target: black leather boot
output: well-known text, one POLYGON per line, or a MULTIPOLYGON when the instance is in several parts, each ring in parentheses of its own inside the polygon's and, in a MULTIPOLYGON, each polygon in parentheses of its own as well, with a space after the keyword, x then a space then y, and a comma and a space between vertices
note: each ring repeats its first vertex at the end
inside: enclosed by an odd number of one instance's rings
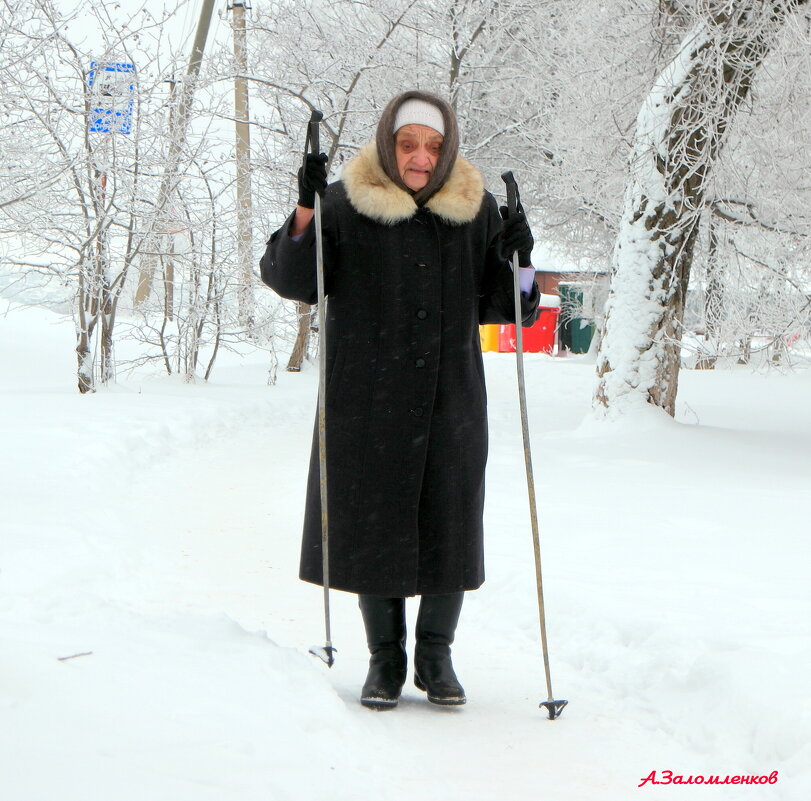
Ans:
POLYGON ((359 603, 365 627, 368 647, 371 654, 368 673, 361 694, 361 705, 378 710, 396 708, 407 674, 405 607, 405 598, 391 598, 359 594, 359 603))
POLYGON ((464 596, 464 592, 447 594, 422 596, 417 622, 414 667, 414 681, 418 689, 426 691, 430 702, 441 705, 460 705, 466 702, 465 693, 455 674, 451 660, 451 645, 453 641, 464 596))

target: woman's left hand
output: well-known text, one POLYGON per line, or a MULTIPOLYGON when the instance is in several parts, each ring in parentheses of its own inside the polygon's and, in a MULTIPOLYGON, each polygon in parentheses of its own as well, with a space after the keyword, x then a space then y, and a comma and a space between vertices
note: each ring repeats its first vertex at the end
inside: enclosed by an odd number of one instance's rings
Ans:
POLYGON ((501 254, 505 260, 510 260, 514 252, 518 253, 520 267, 527 267, 531 265, 531 255, 534 245, 534 239, 522 207, 519 203, 516 213, 510 216, 506 206, 500 206, 500 212, 503 220, 502 225, 501 254))

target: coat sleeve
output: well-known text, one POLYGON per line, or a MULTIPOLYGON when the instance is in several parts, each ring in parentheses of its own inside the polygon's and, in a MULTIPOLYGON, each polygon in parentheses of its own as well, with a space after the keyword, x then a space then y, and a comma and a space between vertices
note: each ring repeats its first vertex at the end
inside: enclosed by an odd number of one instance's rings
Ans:
MULTIPOLYGON (((484 272, 480 291, 479 318, 481 324, 500 323, 515 323, 514 289, 512 265, 510 261, 502 259, 500 253, 502 222, 495 199, 490 193, 486 193, 482 211, 483 223, 486 227, 486 239, 487 245, 484 272)), ((521 294, 522 327, 529 327, 537 320, 540 292, 537 284, 533 284, 532 292, 528 295, 521 294)))
MULTIPOLYGON (((291 239, 289 232, 295 215, 295 211, 287 219, 280 229, 273 233, 267 243, 266 251, 260 261, 261 280, 282 297, 311 304, 317 303, 316 247, 315 222, 311 222, 299 239, 291 239)), ((334 224, 335 216, 334 205, 329 186, 322 205, 322 234, 325 280, 325 293, 329 294, 331 272, 334 261, 333 255, 336 250, 337 230, 334 224)))

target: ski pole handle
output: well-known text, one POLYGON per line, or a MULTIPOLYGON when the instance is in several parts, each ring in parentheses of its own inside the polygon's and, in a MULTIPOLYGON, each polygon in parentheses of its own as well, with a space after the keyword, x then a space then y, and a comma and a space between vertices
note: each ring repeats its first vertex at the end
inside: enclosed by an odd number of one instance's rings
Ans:
POLYGON ((508 215, 512 216, 517 213, 517 209, 520 198, 517 184, 512 171, 504 171, 501 176, 506 185, 508 215))
MULTIPOLYGON (((515 178, 512 171, 504 171, 501 176, 506 184, 508 217, 514 216, 518 211, 518 207, 520 203, 520 196, 515 178)), ((519 319, 518 293, 519 281, 518 277, 519 261, 518 253, 514 252, 512 256, 512 264, 515 276, 516 308, 516 319, 519 319)), ((517 330, 517 339, 521 339, 521 332, 517 330)))
MULTIPOLYGON (((307 123, 304 150, 300 169, 298 174, 299 192, 299 205, 312 209, 317 206, 326 185, 326 174, 320 172, 318 161, 325 167, 328 158, 320 153, 320 124, 323 119, 323 113, 319 110, 313 108, 310 119, 307 123)), ((307 216, 307 222, 311 219, 307 216)))
POLYGON ((320 127, 320 123, 323 118, 323 113, 319 110, 313 108, 308 126, 305 149, 305 158, 306 156, 306 151, 314 155, 319 155, 320 151, 320 137, 319 133, 320 127))

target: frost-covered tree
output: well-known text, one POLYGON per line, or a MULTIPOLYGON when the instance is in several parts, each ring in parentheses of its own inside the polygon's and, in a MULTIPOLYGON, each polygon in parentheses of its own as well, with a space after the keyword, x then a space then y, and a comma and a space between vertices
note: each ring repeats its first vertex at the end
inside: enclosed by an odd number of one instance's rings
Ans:
MULTIPOLYGON (((325 112, 321 141, 337 177, 343 163, 371 138, 383 104, 394 94, 414 86, 439 92, 451 100, 459 115, 463 153, 484 169, 489 189, 501 193, 500 172, 514 169, 538 240, 552 245, 553 256, 536 267, 556 269, 554 252, 605 270, 621 229, 606 345, 601 356, 601 403, 638 393, 657 405, 672 407, 688 275, 693 275, 689 344, 706 367, 720 355, 781 351, 808 327, 809 241, 808 138, 811 89, 807 22, 789 12, 803 3, 726 3, 719 0, 535 0, 270 0, 253 6, 247 32, 252 135, 253 231, 268 233, 293 209, 306 120, 314 106, 325 112), (628 271, 644 250, 650 260, 650 281, 628 271), (641 323, 657 296, 665 299, 665 313, 641 323), (628 155, 636 176, 623 207, 628 155), (624 297, 637 304, 623 320, 624 297)), ((189 54, 175 54, 165 40, 165 19, 109 3, 86 8, 82 23, 57 13, 51 0, 5 1, 0 46, 0 230, 4 234, 0 265, 4 282, 45 277, 62 284, 75 312, 82 387, 113 374, 113 330, 139 344, 126 355, 129 363, 152 361, 192 379, 220 348, 248 339, 255 345, 279 337, 297 346, 290 365, 301 364, 313 320, 309 306, 296 310, 262 291, 249 332, 236 311, 246 258, 238 256, 231 92, 239 69, 226 42, 209 42, 172 191, 156 204, 168 157, 170 118, 177 106, 167 79, 184 73, 189 54), (136 62, 134 134, 106 138, 87 132, 89 62, 106 58, 136 62), (154 273, 151 295, 133 310, 134 272, 154 273), (84 46, 82 33, 96 27, 102 46, 84 46)))
POLYGON ((604 334, 598 358, 598 384, 594 401, 598 411, 608 415, 635 406, 653 404, 674 415, 680 363, 681 328, 688 282, 710 175, 720 153, 729 127, 747 98, 759 68, 773 46, 785 22, 806 0, 724 2, 707 0, 699 4, 698 20, 682 41, 674 58, 658 77, 637 118, 624 211, 615 249, 611 292, 607 304, 604 334))
POLYGON ((705 313, 697 328, 705 332, 695 340, 697 366, 710 367, 720 360, 750 361, 756 364, 793 363, 811 343, 809 292, 811 288, 811 187, 807 180, 811 162, 811 22, 808 8, 791 18, 763 64, 750 102, 746 104, 721 156, 706 196, 705 220, 691 282, 694 293, 704 301, 705 313))
MULTIPOLYGON (((0 226, 5 246, 0 270, 4 283, 36 277, 60 285, 76 321, 79 390, 86 393, 111 378, 117 366, 153 360, 191 380, 201 364, 201 348, 207 348, 205 374, 207 378, 219 347, 247 338, 236 311, 242 280, 235 245, 236 233, 229 84, 207 72, 204 96, 194 108, 190 135, 180 152, 171 193, 160 193, 170 145, 168 134, 176 97, 167 78, 181 72, 187 58, 178 57, 166 40, 167 22, 180 9, 156 18, 145 8, 124 11, 120 6, 101 5, 85 10, 82 16, 61 13, 50 0, 34 0, 6 31, 4 58, 0 65, 3 86, 0 146, 5 172, 13 178, 0 196, 0 226), (130 133, 91 131, 95 108, 105 100, 90 85, 91 63, 134 63, 130 133), (154 291, 134 310, 135 275, 139 271, 156 273, 154 291), (127 359, 115 358, 114 331, 141 344, 139 348, 127 348, 127 359), (95 42, 85 43, 88 30, 95 32, 95 42)), ((263 304, 256 317, 254 344, 268 343, 272 322, 263 304)))
POLYGON ((118 303, 138 247, 139 217, 148 209, 143 199, 148 196, 149 148, 138 106, 144 95, 137 92, 132 95, 135 131, 128 136, 92 132, 93 109, 108 98, 92 95, 90 75, 100 78, 107 61, 132 61, 140 35, 134 22, 145 22, 138 15, 125 32, 110 31, 109 48, 102 53, 86 54, 71 36, 77 17, 63 14, 48 0, 35 0, 10 33, 5 44, 28 52, 12 64, 3 63, 4 111, 8 122, 2 133, 4 150, 15 149, 23 167, 30 162, 32 168, 25 200, 2 209, 4 234, 14 239, 8 250, 15 265, 51 277, 66 286, 72 299, 77 333, 78 385, 80 392, 92 391, 97 377, 106 382, 114 373, 113 335, 118 303), (94 60, 101 69, 91 69, 94 60))
MULTIPOLYGON (((371 136, 375 119, 375 108, 386 101, 402 77, 403 52, 417 0, 404 3, 387 0, 372 5, 351 0, 296 2, 289 0, 277 0, 259 7, 249 31, 248 47, 254 70, 248 77, 256 99, 259 135, 255 140, 257 162, 271 165, 271 169, 258 175, 254 188, 255 205, 268 230, 278 226, 295 205, 296 172, 303 156, 305 126, 313 108, 324 112, 321 147, 329 156, 333 173, 371 136)), ((313 313, 307 304, 297 304, 290 340, 294 344, 288 370, 299 370, 307 350, 313 313)))
MULTIPOLYGON (((555 95, 553 76, 555 39, 536 33, 552 31, 577 4, 568 0, 542 3, 516 0, 485 3, 480 0, 382 0, 373 4, 356 0, 277 0, 258 8, 251 36, 253 73, 250 77, 265 111, 259 145, 267 162, 275 165, 275 175, 260 176, 256 190, 277 226, 295 204, 295 174, 301 159, 305 123, 312 108, 323 110, 322 147, 330 157, 333 174, 339 173, 342 164, 372 138, 382 108, 392 96, 409 88, 422 88, 445 95, 456 108, 460 126, 462 152, 482 167, 492 189, 501 191, 500 174, 509 166, 528 178, 521 192, 528 209, 539 195, 534 178, 541 162, 551 159, 542 134, 545 117, 551 113, 555 95)), ((298 304, 298 332, 289 369, 299 369, 311 323, 310 307, 298 304)))

